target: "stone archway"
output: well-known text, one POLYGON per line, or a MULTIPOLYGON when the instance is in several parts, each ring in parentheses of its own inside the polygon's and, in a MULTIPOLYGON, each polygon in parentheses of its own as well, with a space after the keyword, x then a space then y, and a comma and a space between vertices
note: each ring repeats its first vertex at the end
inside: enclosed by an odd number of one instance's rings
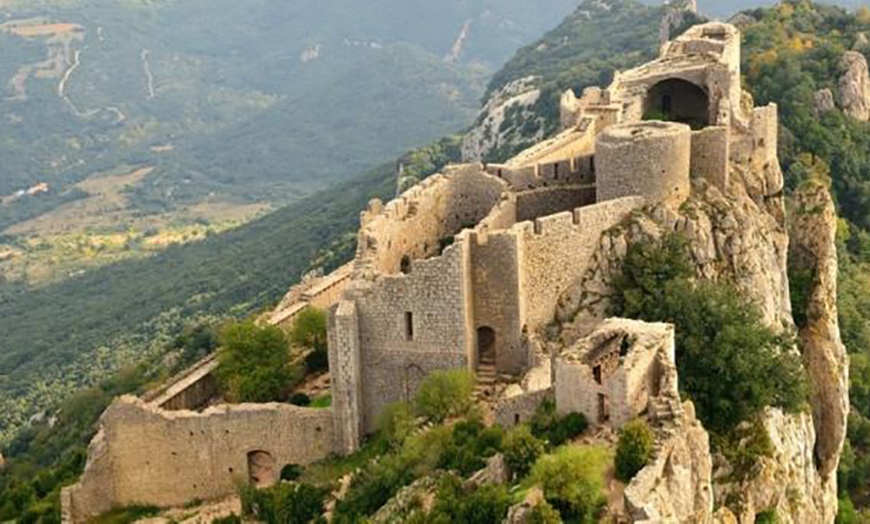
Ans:
POLYGON ((711 125, 711 112, 709 95, 704 89, 691 82, 676 78, 671 78, 659 82, 650 88, 644 101, 644 120, 661 120, 679 122, 687 124, 694 129, 700 129, 711 125))
POLYGON ((249 452, 247 456, 249 477, 250 483, 258 488, 273 486, 277 481, 278 473, 275 459, 269 452, 259 450, 249 452))
POLYGON ((490 364, 494 365, 496 361, 496 334, 495 330, 486 326, 484 326, 477 329, 478 351, 478 360, 479 364, 490 364))

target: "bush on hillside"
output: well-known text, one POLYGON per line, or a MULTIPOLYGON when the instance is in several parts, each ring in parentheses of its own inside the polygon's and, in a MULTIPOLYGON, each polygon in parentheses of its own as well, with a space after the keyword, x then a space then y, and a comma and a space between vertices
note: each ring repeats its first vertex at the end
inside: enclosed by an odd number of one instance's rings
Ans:
POLYGON ((247 485, 239 488, 243 516, 271 524, 307 524, 314 519, 322 515, 324 511, 324 503, 329 490, 304 483, 296 483, 282 482, 270 488, 264 489, 258 489, 247 485))
POLYGON ((758 307, 728 282, 693 282, 689 257, 684 241, 674 236, 667 236, 660 242, 637 243, 630 246, 623 264, 623 274, 613 281, 615 295, 613 314, 650 321, 674 323, 676 330, 676 357, 681 386, 694 402, 704 426, 715 433, 724 434, 732 430, 741 422, 750 420, 766 406, 779 407, 794 413, 805 406, 808 392, 806 378, 799 355, 793 349, 793 342, 764 325, 758 307))
POLYGON ((469 490, 465 490, 460 479, 454 476, 448 476, 440 481, 436 494, 436 503, 426 522, 448 522, 468 524, 487 524, 501 522, 505 519, 511 503, 511 499, 504 485, 487 485, 469 490))
POLYGON ((560 447, 554 454, 542 457, 533 467, 532 474, 534 480, 543 488, 545 499, 559 511, 563 519, 582 522, 596 522, 606 502, 603 492, 605 484, 604 476, 612 461, 612 457, 607 449, 599 447, 583 446, 560 447))
POLYGON ((216 372, 219 385, 226 399, 232 402, 263 402, 278 401, 300 376, 299 372, 289 365, 289 349, 286 338, 280 329, 274 326, 260 327, 251 321, 229 323, 220 332, 221 348, 218 353, 219 365, 216 372))
POLYGON ((654 442, 654 436, 648 425, 639 419, 626 424, 621 430, 617 446, 615 461, 616 476, 621 481, 628 484, 638 472, 646 466, 652 454, 654 442))
POLYGON ((423 381, 414 398, 415 411, 421 416, 433 421, 439 423, 452 416, 460 416, 466 414, 472 406, 472 394, 474 386, 474 379, 472 374, 466 370, 458 369, 457 370, 435 371, 429 374, 423 381))
POLYGON ((306 369, 310 372, 316 372, 328 370, 327 318, 324 311, 311 307, 306 307, 298 315, 288 335, 290 343, 295 349, 306 349, 312 351, 305 357, 306 369))
POLYGON ((381 436, 391 447, 396 448, 401 446, 405 441, 417 428, 417 421, 410 404, 403 402, 398 402, 387 405, 382 411, 379 417, 378 426, 381 436))
POLYGON ((535 506, 529 515, 528 524, 562 524, 562 520, 558 511, 555 510, 552 505, 543 500, 535 506))
POLYGON ((583 433, 589 425, 582 413, 570 413, 564 416, 557 415, 555 401, 551 398, 545 398, 536 410, 530 423, 533 435, 548 442, 550 446, 557 447, 583 433))
POLYGON ((487 427, 478 419, 458 421, 451 429, 450 436, 445 443, 437 465, 441 469, 458 471, 462 476, 467 476, 485 467, 487 459, 502 450, 503 429, 499 426, 487 427))
POLYGON ((534 436, 528 426, 524 425, 520 425, 509 431, 505 437, 503 443, 503 450, 506 463, 515 479, 520 479, 526 476, 530 472, 532 467, 538 459, 545 451, 545 446, 544 442, 534 436))

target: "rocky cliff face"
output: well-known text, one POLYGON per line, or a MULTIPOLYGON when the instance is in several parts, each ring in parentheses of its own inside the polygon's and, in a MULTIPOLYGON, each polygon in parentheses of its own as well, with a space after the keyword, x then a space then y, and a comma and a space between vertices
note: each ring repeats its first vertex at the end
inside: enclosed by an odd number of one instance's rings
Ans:
POLYGON ((481 162, 493 152, 501 148, 515 149, 527 141, 536 142, 543 138, 540 130, 528 138, 521 136, 517 122, 528 122, 538 118, 530 109, 539 99, 541 92, 536 86, 536 78, 531 76, 513 82, 491 95, 481 111, 475 124, 464 137, 462 151, 463 160, 467 162, 481 162))
POLYGON ((843 73, 839 82, 840 103, 844 112, 848 115, 861 121, 870 120, 870 75, 866 58, 860 53, 856 51, 847 51, 842 58, 840 66, 843 73))
MULTIPOLYGON (((611 279, 621 271, 621 262, 631 244, 676 232, 687 238, 698 278, 711 280, 730 279, 757 301, 768 324, 777 329, 794 330, 788 277, 789 247, 791 241, 793 261, 809 275, 807 317, 799 331, 800 346, 811 383, 811 412, 787 416, 778 410, 768 410, 762 423, 775 448, 773 457, 765 459, 750 478, 737 482, 729 475, 730 467, 723 457, 715 457, 713 473, 717 504, 729 499, 740 500, 736 517, 741 522, 752 522, 758 512, 775 509, 780 522, 833 522, 837 510, 836 469, 843 443, 848 407, 848 361, 838 333, 836 298, 837 263, 835 241, 836 217, 830 195, 823 185, 810 185, 795 197, 795 211, 787 216, 782 195, 783 179, 778 164, 747 162, 733 164, 730 183, 726 194, 702 180, 694 180, 691 198, 677 211, 661 207, 647 208, 601 238, 592 269, 560 298, 559 318, 564 324, 560 335, 564 343, 582 335, 608 312, 611 279), (795 233, 788 234, 789 221, 795 233)), ((659 486, 626 492, 636 499, 629 505, 661 512, 690 507, 687 500, 704 500, 706 459, 712 457, 709 447, 688 432, 691 424, 675 428, 677 467, 653 463, 659 486), (666 486, 684 486, 673 490, 666 486)), ((711 522, 714 518, 711 510, 680 521, 711 522)), ((728 522, 727 511, 717 514, 716 521, 728 522)))

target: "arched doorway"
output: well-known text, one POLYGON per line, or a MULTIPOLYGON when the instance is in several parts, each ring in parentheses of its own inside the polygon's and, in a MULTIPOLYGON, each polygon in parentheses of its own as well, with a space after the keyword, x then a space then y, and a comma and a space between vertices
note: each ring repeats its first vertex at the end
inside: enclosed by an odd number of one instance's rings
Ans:
POLYGON ((681 79, 671 78, 660 82, 650 88, 645 99, 643 120, 660 120, 680 122, 687 124, 694 129, 699 129, 710 125, 710 104, 709 97, 705 90, 693 83, 681 79))
POLYGON ((477 329, 478 349, 478 358, 479 364, 489 364, 494 365, 496 361, 496 333, 492 328, 484 326, 477 329))
POLYGON ((258 488, 273 486, 277 481, 276 461, 270 453, 260 450, 248 452, 247 458, 248 462, 249 482, 258 488))

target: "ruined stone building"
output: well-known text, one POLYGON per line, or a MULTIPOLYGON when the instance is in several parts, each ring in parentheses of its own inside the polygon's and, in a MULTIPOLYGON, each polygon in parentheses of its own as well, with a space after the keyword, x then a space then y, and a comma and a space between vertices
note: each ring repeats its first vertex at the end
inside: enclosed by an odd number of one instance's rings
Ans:
POLYGON ((695 27, 663 47, 659 59, 617 75, 610 87, 586 89, 579 98, 570 90, 562 97, 562 132, 503 164, 451 166, 386 204, 374 200, 362 214, 355 260, 338 272, 294 290, 271 319, 276 324, 288 323, 308 303, 329 308, 329 355, 332 401, 330 410, 311 410, 280 405, 215 407, 197 413, 208 393, 211 360, 146 399, 119 399, 103 416, 103 429, 90 448, 88 467, 80 483, 63 491, 65 519, 78 522, 116 505, 137 503, 167 505, 229 493, 238 475, 267 484, 284 463, 306 464, 333 453, 351 453, 373 429, 386 404, 411 398, 422 380, 434 370, 460 368, 515 377, 515 382, 496 402, 496 420, 508 426, 527 420, 543 397, 553 396, 560 412, 580 411, 593 422, 618 426, 645 411, 664 418, 680 416, 672 327, 616 319, 592 326, 575 342, 556 349, 542 343, 542 335, 555 320, 560 297, 589 271, 604 234, 647 205, 677 209, 688 198, 694 178, 727 192, 732 161, 765 169, 776 162, 777 107, 754 107, 740 85, 740 35, 732 25, 713 23, 695 27))

